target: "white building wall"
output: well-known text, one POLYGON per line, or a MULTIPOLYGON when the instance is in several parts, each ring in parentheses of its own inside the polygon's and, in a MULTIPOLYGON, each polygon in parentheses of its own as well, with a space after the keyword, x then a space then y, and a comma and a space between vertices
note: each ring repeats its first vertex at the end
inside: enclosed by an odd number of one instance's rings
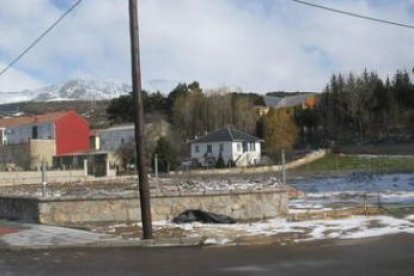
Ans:
POLYGON ((220 144, 223 145, 223 149, 222 156, 226 164, 227 164, 230 159, 234 161, 239 160, 244 161, 237 165, 246 166, 255 165, 259 163, 261 156, 261 146, 260 142, 250 142, 254 144, 254 150, 250 143, 247 146, 247 150, 245 153, 243 150, 243 142, 212 142, 210 143, 192 143, 191 148, 191 157, 196 159, 200 162, 202 166, 206 166, 205 159, 207 151, 207 146, 210 145, 212 146, 212 153, 208 155, 217 159, 219 155, 220 144), (197 145, 199 149, 197 153, 196 149, 197 145))
POLYGON ((115 129, 108 129, 104 131, 100 132, 100 145, 102 150, 107 151, 116 151, 122 143, 127 143, 135 140, 134 127, 132 126, 130 127, 121 128, 115 129))
POLYGON ((233 142, 232 145, 233 150, 232 153, 233 151, 232 159, 233 161, 237 160, 238 157, 242 154, 243 154, 242 142, 233 142))
POLYGON ((206 155, 206 153, 208 157, 213 157, 217 160, 220 154, 220 146, 221 144, 223 148, 222 153, 222 157, 225 163, 227 163, 231 158, 232 160, 232 142, 212 142, 210 143, 193 143, 191 146, 191 156, 192 158, 196 158, 202 165, 206 165, 204 163, 206 155), (208 145, 212 145, 212 152, 207 154, 207 149, 208 145), (197 145, 199 149, 197 153, 196 149, 197 145))
POLYGON ((37 127, 37 139, 42 140, 51 140, 55 139, 55 131, 53 123, 45 123, 43 124, 33 124, 21 126, 12 127, 5 129, 5 138, 8 144, 16 144, 25 143, 32 139, 33 131, 33 127, 37 127))

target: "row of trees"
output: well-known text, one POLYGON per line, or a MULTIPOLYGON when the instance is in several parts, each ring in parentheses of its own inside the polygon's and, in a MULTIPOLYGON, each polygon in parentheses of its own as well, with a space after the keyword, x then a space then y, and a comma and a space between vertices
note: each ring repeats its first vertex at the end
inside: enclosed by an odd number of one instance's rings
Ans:
MULTIPOLYGON (((252 93, 235 93, 224 88, 204 91, 198 82, 180 83, 166 96, 160 93, 144 93, 144 104, 146 113, 157 114, 172 124, 173 135, 162 141, 162 147, 156 151, 168 148, 168 159, 165 164, 177 164, 176 158, 172 158, 176 150, 183 158, 189 155, 187 141, 220 127, 231 126, 264 139, 264 149, 269 156, 277 157, 281 149, 291 150, 297 147, 305 147, 327 145, 324 141, 333 140, 341 142, 371 142, 380 140, 405 139, 414 133, 414 86, 407 71, 397 71, 391 79, 382 80, 376 73, 365 71, 359 75, 349 74, 345 76, 341 74, 334 74, 326 88, 318 97, 318 103, 316 109, 304 109, 300 107, 281 109, 271 109, 265 116, 259 116, 254 107, 264 106, 263 96, 252 93)), ((132 122, 132 95, 125 95, 111 101, 107 110, 109 119, 114 123, 132 122)), ((268 95, 282 97, 292 95, 285 92, 273 92, 268 95)))
POLYGON ((236 128, 241 129, 251 134, 255 134, 258 117, 254 108, 256 99, 252 94, 232 93, 225 89, 219 89, 203 92, 197 82, 187 86, 184 84, 178 86, 171 92, 170 96, 175 95, 173 101, 171 116, 173 125, 178 127, 174 129, 179 132, 180 138, 186 140, 224 126, 232 126, 236 128))
POLYGON ((363 142, 377 140, 403 139, 414 130, 414 87, 407 71, 397 71, 391 81, 388 77, 384 82, 375 72, 368 72, 366 69, 361 75, 357 76, 350 74, 345 77, 340 74, 332 76, 329 84, 321 95, 317 110, 316 109, 318 120, 315 125, 323 126, 323 136, 331 139, 363 142))

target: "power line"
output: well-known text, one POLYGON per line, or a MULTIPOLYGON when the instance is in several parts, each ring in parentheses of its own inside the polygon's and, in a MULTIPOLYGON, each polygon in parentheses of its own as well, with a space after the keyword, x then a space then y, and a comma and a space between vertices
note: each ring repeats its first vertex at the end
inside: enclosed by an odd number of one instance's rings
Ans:
POLYGON ((355 17, 362 19, 368 20, 385 24, 388 24, 396 26, 401 27, 412 29, 414 29, 414 25, 409 25, 383 19, 377 18, 372 17, 359 14, 341 10, 328 7, 312 3, 306 1, 298 0, 290 0, 296 3, 321 9, 332 12, 350 16, 355 17))
POLYGON ((0 73, 0 77, 6 72, 18 61, 26 54, 38 43, 53 29, 71 12, 80 4, 82 0, 78 0, 55 21, 38 37, 23 51, 6 66, 0 73))

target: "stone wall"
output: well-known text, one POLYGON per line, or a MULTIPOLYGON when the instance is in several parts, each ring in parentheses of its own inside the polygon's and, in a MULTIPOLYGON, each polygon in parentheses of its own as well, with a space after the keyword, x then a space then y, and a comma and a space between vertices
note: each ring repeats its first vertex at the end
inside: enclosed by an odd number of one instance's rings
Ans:
MULTIPOLYGON (((67 199, 37 199, 37 207, 38 213, 32 211, 32 202, 21 201, 18 199, 0 198, 0 206, 3 206, 3 202, 13 201, 20 203, 7 204, 12 209, 1 208, 0 218, 11 218, 11 214, 15 220, 17 213, 22 219, 49 225, 72 226, 82 225, 83 223, 98 222, 113 222, 140 221, 139 202, 138 197, 125 197, 123 198, 99 198, 67 199), (18 206, 21 210, 27 210, 27 213, 23 212, 14 212, 14 206, 18 206)), ((204 194, 200 193, 196 194, 192 194, 160 196, 155 196, 151 198, 153 220, 158 221, 169 220, 187 209, 200 209, 230 216, 239 220, 254 220, 266 218, 270 218, 287 215, 288 209, 288 193, 284 190, 272 190, 274 191, 214 193, 204 194)))

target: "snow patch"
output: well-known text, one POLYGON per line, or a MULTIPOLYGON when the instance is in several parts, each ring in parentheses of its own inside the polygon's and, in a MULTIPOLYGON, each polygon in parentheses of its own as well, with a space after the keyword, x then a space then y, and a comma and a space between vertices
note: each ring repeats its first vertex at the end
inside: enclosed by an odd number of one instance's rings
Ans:
POLYGON ((192 236, 202 236, 207 237, 205 243, 221 245, 233 242, 235 237, 252 236, 276 236, 279 234, 299 234, 303 237, 295 239, 296 242, 329 239, 355 239, 375 237, 386 235, 406 233, 407 234, 414 234, 414 223, 406 219, 401 219, 385 216, 374 216, 370 217, 360 216, 356 216, 347 219, 302 221, 292 222, 285 219, 274 219, 252 223, 244 223, 227 225, 194 223, 190 224, 175 224, 168 222, 160 223, 166 227, 178 227, 190 232, 192 236))

